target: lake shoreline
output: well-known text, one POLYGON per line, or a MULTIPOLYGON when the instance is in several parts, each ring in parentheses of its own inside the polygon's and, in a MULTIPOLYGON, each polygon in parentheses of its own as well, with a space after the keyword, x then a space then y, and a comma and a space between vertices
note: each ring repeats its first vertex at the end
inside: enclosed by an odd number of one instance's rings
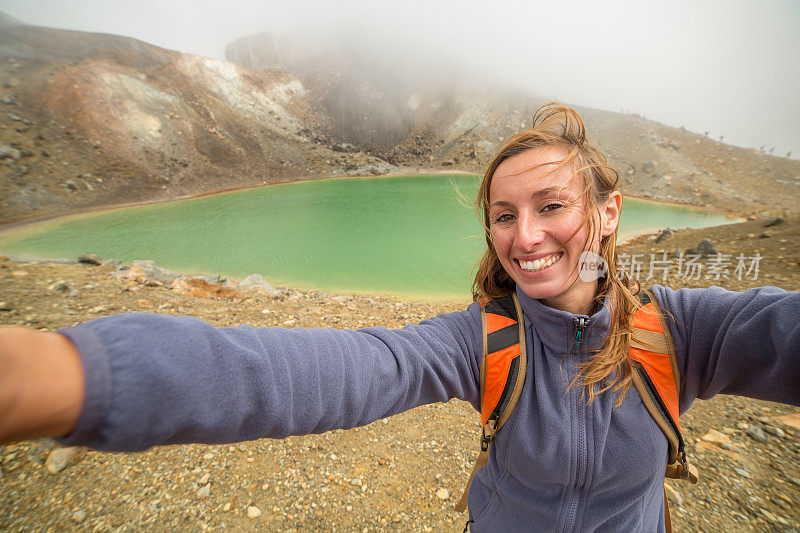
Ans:
MULTIPOLYGON (((438 175, 481 175, 458 169, 449 170, 416 168, 399 168, 384 174, 348 176, 333 174, 309 177, 301 177, 273 182, 265 184, 233 187, 199 193, 183 195, 173 197, 88 207, 71 210, 61 213, 38 216, 3 224, 0 222, 0 234, 20 228, 59 219, 68 219, 96 213, 103 213, 121 209, 183 201, 229 193, 300 182, 339 179, 365 179, 387 177, 438 175)), ((671 205, 696 208, 744 220, 748 219, 749 213, 735 212, 709 207, 705 204, 672 200, 655 199, 623 193, 623 198, 630 198, 665 205, 671 205)))

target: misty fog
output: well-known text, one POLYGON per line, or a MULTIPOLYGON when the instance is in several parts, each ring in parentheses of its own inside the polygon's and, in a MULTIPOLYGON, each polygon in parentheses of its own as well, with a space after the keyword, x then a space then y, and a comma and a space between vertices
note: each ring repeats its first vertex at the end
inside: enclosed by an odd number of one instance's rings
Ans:
POLYGON ((800 3, 787 1, 754 4, 745 0, 728 1, 648 3, 630 1, 553 3, 549 2, 421 2, 373 2, 354 0, 338 2, 178 1, 109 2, 82 0, 66 3, 55 0, 0 0, 0 10, 29 24, 131 36, 167 48, 223 59, 227 43, 263 31, 294 38, 312 47, 339 47, 347 60, 372 69, 385 79, 414 84, 464 83, 478 87, 507 87, 589 107, 637 113, 675 127, 681 126, 739 146, 774 148, 774 155, 800 154, 800 100, 797 96, 800 79, 800 3))

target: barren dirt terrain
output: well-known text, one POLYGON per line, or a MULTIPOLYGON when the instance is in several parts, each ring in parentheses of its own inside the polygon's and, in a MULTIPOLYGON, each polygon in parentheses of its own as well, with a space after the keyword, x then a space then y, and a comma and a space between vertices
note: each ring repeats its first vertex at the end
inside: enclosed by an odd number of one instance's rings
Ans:
MULTIPOLYGON (((0 530, 17 531, 39 529, 105 531, 236 529, 246 531, 461 531, 465 517, 451 510, 467 478, 477 447, 477 417, 469 404, 455 401, 422 407, 361 428, 277 441, 267 439, 231 445, 162 446, 143 453, 117 454, 68 449, 77 453, 57 465, 53 441, 27 442, 0 448, 0 530)), ((116 267, 50 263, 27 263, 0 261, 0 324, 53 330, 109 314, 130 311, 196 316, 220 327, 247 324, 259 326, 356 328, 371 325, 396 327, 444 312, 462 309, 469 301, 444 304, 385 297, 325 294, 282 288, 279 300, 258 292, 238 301, 193 296, 115 276, 116 267)), ((667 486, 677 531, 734 532, 763 531, 799 531, 800 519, 800 408, 730 396, 718 396, 709 401, 698 400, 681 420, 690 455, 701 471, 702 482, 694 486, 670 481, 667 486)), ((666 284, 671 287, 721 285, 737 290, 768 284, 791 290, 800 290, 800 219, 794 218, 766 228, 763 220, 699 230, 679 231, 659 244, 649 235, 621 248, 621 252, 642 258, 692 248, 703 238, 710 238, 721 254, 750 256, 760 253, 759 273, 744 273, 741 280, 731 265, 728 279, 687 279, 670 271, 666 284)))

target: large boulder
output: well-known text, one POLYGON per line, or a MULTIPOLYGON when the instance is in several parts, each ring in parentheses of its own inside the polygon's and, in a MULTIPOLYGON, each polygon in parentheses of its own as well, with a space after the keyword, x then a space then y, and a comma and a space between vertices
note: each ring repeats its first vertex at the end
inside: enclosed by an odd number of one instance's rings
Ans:
POLYGON ((265 279, 262 275, 257 273, 249 276, 243 280, 238 285, 238 289, 245 291, 262 291, 274 298, 282 298, 282 293, 269 283, 265 279))
POLYGON ((696 247, 688 249, 686 254, 693 255, 699 255, 704 256, 717 255, 718 252, 713 243, 708 239, 702 239, 696 247))
POLYGON ((78 257, 78 262, 84 264, 93 265, 97 266, 102 264, 102 260, 94 253, 86 253, 78 257))
POLYGON ((666 228, 656 237, 655 242, 658 243, 670 238, 674 235, 674 231, 670 228, 666 228))
POLYGON ((180 276, 176 273, 159 267, 151 260, 135 260, 125 275, 128 278, 142 283, 159 285, 168 284, 180 276))

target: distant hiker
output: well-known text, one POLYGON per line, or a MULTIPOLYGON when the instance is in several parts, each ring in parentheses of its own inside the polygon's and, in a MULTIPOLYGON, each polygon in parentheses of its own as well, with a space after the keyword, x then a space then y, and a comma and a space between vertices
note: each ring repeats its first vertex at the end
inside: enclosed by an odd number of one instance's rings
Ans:
POLYGON ((540 107, 531 127, 503 141, 484 175, 476 202, 482 213, 486 245, 473 284, 476 302, 460 312, 441 315, 397 330, 375 327, 357 330, 214 327, 196 318, 127 313, 98 319, 51 334, 19 328, 0 328, 0 440, 9 441, 55 435, 62 443, 106 450, 143 450, 159 444, 197 442, 218 443, 321 432, 363 425, 423 404, 461 398, 482 412, 481 458, 468 493, 469 524, 472 532, 555 531, 666 531, 664 475, 692 480, 676 419, 696 400, 725 392, 800 406, 800 294, 768 286, 739 293, 718 288, 673 290, 655 284, 647 293, 617 264, 616 245, 622 202, 617 173, 587 136, 578 113, 558 103, 540 107))

